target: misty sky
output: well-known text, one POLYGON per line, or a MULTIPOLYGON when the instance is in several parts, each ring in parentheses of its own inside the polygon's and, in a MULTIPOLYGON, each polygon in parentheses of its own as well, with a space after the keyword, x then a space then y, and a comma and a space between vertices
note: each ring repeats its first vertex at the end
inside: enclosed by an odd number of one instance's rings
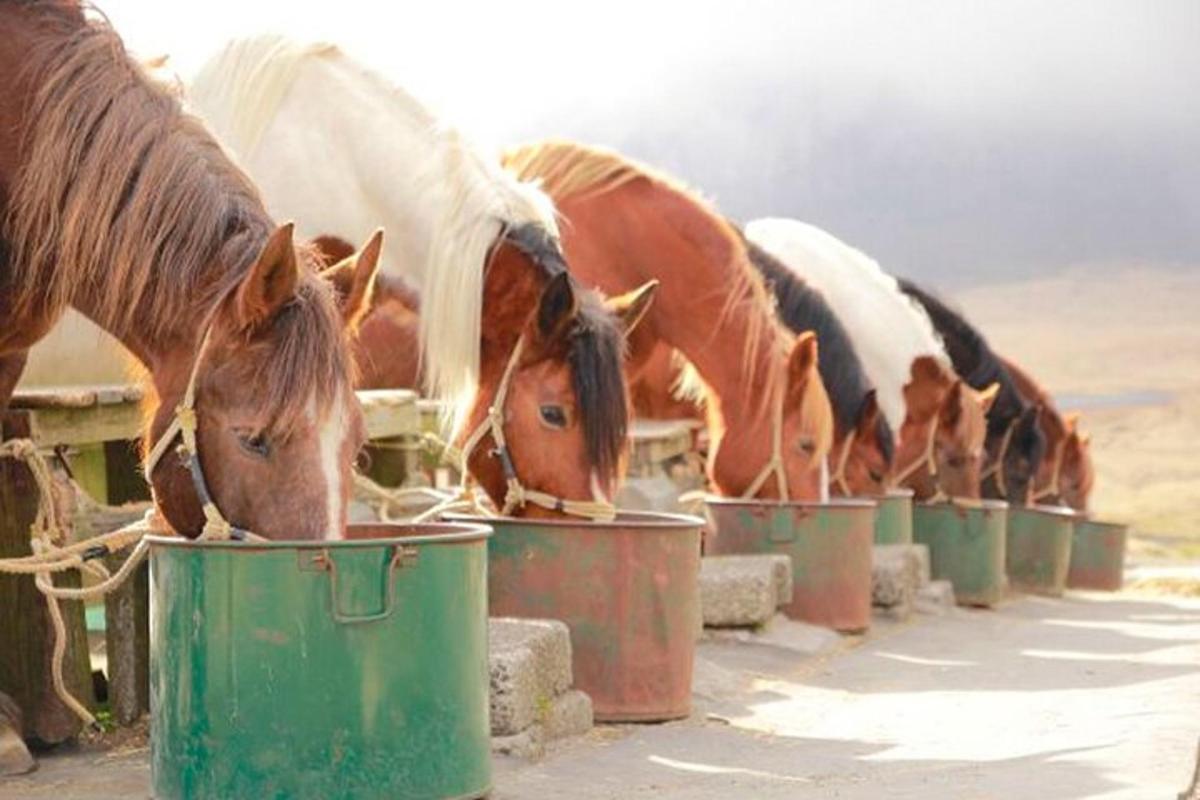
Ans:
POLYGON ((1081 265, 1092 267, 1146 265, 1200 269, 1200 1, 1184 0, 969 2, 965 0, 886 2, 664 2, 640 1, 435 3, 213 1, 98 0, 131 47, 143 56, 170 52, 177 69, 187 75, 230 36, 270 31, 335 41, 356 57, 388 74, 484 144, 502 145, 540 136, 566 136, 611 146, 670 170, 710 196, 734 219, 780 214, 814 222, 875 256, 890 271, 948 285, 1015 278, 1081 265))

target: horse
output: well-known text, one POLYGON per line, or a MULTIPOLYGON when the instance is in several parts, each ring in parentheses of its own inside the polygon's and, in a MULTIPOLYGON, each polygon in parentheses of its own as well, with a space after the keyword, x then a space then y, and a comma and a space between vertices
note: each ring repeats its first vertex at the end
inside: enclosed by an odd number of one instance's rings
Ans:
MULTIPOLYGON (((775 300, 775 310, 781 321, 794 332, 814 331, 822 351, 818 369, 831 401, 834 423, 834 445, 829 457, 831 493, 846 496, 854 495, 877 496, 885 494, 895 446, 893 432, 879 409, 874 388, 865 374, 846 331, 820 294, 806 284, 784 265, 756 244, 746 241, 747 252, 751 262, 763 277, 775 300)), ((701 409, 689 398, 676 395, 687 364, 677 352, 659 344, 638 380, 631 385, 636 413, 649 418, 684 418, 697 416, 701 409)))
POLYGON ((553 203, 535 186, 515 180, 399 87, 355 62, 334 45, 302 43, 274 35, 231 41, 202 67, 188 88, 187 97, 261 186, 270 206, 295 218, 309 236, 331 235, 355 241, 382 222, 398 244, 381 267, 383 277, 402 276, 420 293, 421 370, 427 390, 449 408, 448 430, 465 450, 464 462, 503 514, 552 516, 605 503, 621 473, 627 446, 627 390, 623 373, 624 333, 639 319, 654 292, 651 285, 617 305, 605 305, 596 293, 582 290, 572 278, 562 252, 553 203), (291 135, 298 125, 306 129, 303 138, 291 135))
MULTIPOLYGON (((0 308, 0 413, 7 408, 29 350, 70 306, 120 340, 145 366, 150 400, 144 436, 144 467, 160 512, 173 529, 186 536, 245 537, 247 530, 272 539, 342 538, 352 483, 351 468, 365 435, 362 414, 353 392, 345 321, 360 309, 339 306, 329 286, 317 275, 314 255, 295 245, 292 224, 276 225, 254 186, 197 119, 184 111, 174 93, 157 84, 128 56, 118 34, 75 2, 34 4, 0 4, 0 101, 0 308)), ((356 257, 352 267, 368 285, 378 263, 356 257)))
POLYGON ((987 416, 987 433, 985 444, 989 465, 983 470, 983 496, 1002 499, 1018 505, 1025 505, 1031 500, 1031 483, 1041 467, 1047 448, 1047 440, 1039 420, 1043 407, 1039 402, 1026 400, 1019 391, 1004 362, 994 353, 983 335, 959 313, 935 296, 908 280, 900 278, 897 283, 901 291, 917 302, 926 312, 944 343, 954 369, 971 386, 979 390, 998 383, 999 389, 987 416))
POLYGON ((575 272, 583 281, 611 294, 629 290, 648 279, 659 281, 659 295, 631 339, 630 380, 635 380, 656 343, 662 342, 682 352, 700 377, 709 426, 708 476, 713 487, 720 495, 790 500, 819 499, 828 493, 824 466, 832 441, 832 410, 818 371, 817 340, 810 331, 796 337, 777 322, 764 283, 753 267, 741 237, 709 204, 675 179, 608 149, 553 139, 507 150, 502 161, 520 180, 537 180, 554 200, 564 220, 563 244, 575 272))
POLYGON ((840 320, 876 392, 876 399, 889 425, 899 433, 891 482, 913 489, 918 500, 930 500, 946 496, 979 498, 985 428, 984 415, 999 387, 991 387, 981 392, 964 385, 951 368, 948 354, 925 312, 898 289, 895 279, 884 272, 874 260, 817 227, 793 220, 776 218, 751 221, 745 228, 746 237, 772 255, 820 294, 840 320))
POLYGON ((1086 511, 1094 477, 1089 448, 1090 437, 1078 430, 1079 414, 1062 415, 1050 395, 1027 371, 1011 360, 1001 356, 1001 361, 1008 372, 1017 391, 1026 403, 1039 405, 1042 409, 1037 420, 1044 439, 1046 454, 1032 480, 1031 500, 1053 504, 1065 504, 1080 511, 1086 511))

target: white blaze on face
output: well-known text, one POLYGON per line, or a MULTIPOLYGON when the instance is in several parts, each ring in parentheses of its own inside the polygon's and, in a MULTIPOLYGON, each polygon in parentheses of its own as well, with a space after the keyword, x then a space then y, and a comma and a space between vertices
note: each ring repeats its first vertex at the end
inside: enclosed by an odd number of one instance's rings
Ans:
MULTIPOLYGON (((343 395, 339 393, 330 407, 326 418, 319 423, 318 437, 320 468, 325 481, 326 495, 326 530, 323 538, 334 540, 343 538, 342 520, 344 511, 342 497, 342 452, 348 431, 347 407, 343 395)), ((312 418, 316 418, 314 401, 311 408, 312 418)))

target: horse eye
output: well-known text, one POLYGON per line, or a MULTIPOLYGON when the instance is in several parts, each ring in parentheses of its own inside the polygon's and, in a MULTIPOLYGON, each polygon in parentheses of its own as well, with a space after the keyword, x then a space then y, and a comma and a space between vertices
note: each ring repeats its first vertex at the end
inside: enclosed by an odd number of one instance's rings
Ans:
POLYGON ((811 439, 804 439, 799 442, 800 449, 805 453, 812 456, 816 451, 816 443, 811 439))
POLYGON ((543 422, 550 427, 558 429, 564 429, 567 425, 566 413, 561 405, 540 405, 540 415, 543 422))
POLYGON ((966 458, 961 455, 955 455, 948 458, 947 461, 949 466, 956 469, 960 469, 964 467, 966 463, 966 458))
POLYGON ((883 483, 883 474, 873 469, 868 469, 868 474, 871 480, 876 483, 883 483))
POLYGON ((270 452, 270 445, 268 439, 264 433, 259 432, 254 434, 242 433, 236 433, 239 443, 243 450, 250 454, 260 458, 265 458, 269 456, 270 452))

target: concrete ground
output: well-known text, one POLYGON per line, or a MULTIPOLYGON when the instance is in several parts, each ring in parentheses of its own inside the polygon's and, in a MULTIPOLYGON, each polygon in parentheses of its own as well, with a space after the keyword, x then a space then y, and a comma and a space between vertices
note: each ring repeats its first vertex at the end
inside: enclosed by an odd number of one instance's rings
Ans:
MULTIPOLYGON (((1174 798, 1190 781, 1200 729, 1200 600, 1146 596, 1085 594, 1058 600, 1022 597, 991 611, 958 611, 905 623, 880 623, 866 639, 829 640, 811 629, 786 625, 753 642, 709 638, 698 649, 695 714, 689 720, 663 725, 601 726, 587 736, 559 745, 537 764, 506 757, 496 758, 495 798, 840 798, 1004 798, 1174 798)), ((0 798, 68 800, 146 796, 149 776, 145 749, 80 753, 45 757, 37 774, 0 783, 0 798)))

